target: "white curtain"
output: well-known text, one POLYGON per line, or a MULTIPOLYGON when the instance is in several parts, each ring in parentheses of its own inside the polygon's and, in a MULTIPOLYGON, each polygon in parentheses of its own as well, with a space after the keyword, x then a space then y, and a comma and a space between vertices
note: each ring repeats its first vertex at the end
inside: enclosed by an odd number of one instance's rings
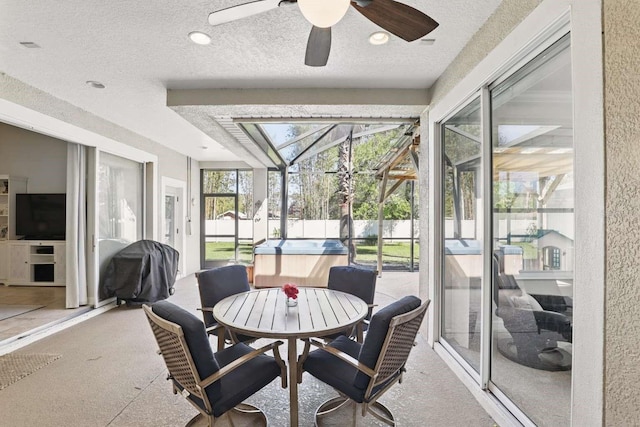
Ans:
POLYGON ((78 144, 67 143, 67 213, 66 236, 66 308, 75 308, 88 303, 87 271, 86 267, 87 259, 85 242, 87 232, 86 213, 86 170, 87 166, 86 147, 78 144))

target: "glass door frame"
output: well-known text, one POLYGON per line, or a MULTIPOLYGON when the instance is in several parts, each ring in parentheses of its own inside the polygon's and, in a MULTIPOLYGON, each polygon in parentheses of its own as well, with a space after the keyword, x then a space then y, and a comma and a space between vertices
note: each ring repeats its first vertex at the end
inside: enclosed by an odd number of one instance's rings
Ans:
MULTIPOLYGON (((215 265, 215 263, 210 266, 207 263, 206 252, 207 238, 212 237, 233 238, 234 244, 234 255, 233 262, 238 260, 239 243, 238 234, 239 225, 238 220, 238 194, 224 193, 202 193, 201 196, 201 269, 210 268, 215 265), (231 198, 234 202, 234 210, 235 214, 233 219, 234 225, 234 234, 206 234, 205 200, 210 197, 215 198, 231 198)), ((212 261, 223 261, 221 260, 209 260, 212 261)))
POLYGON ((429 155, 434 159, 430 163, 432 170, 431 178, 434 189, 430 194, 433 200, 430 209, 432 213, 433 267, 432 277, 434 281, 432 299, 439 302, 432 309, 433 326, 431 330, 435 349, 440 354, 457 363, 457 368, 465 372, 471 380, 479 385, 481 390, 490 392, 523 426, 531 426, 535 425, 523 411, 495 384, 491 382, 492 320, 492 257, 484 255, 493 253, 493 213, 492 148, 491 95, 490 90, 505 80, 548 48, 570 32, 567 16, 557 22, 555 28, 550 28, 543 42, 538 39, 536 46, 531 48, 517 60, 504 67, 491 79, 487 79, 477 90, 469 92, 464 100, 458 103, 445 114, 431 121, 433 142, 429 155), (484 234, 482 287, 480 372, 478 373, 442 336, 444 324, 442 319, 444 294, 444 206, 443 177, 444 169, 442 163, 444 151, 443 140, 443 127, 445 122, 478 98, 480 99, 482 127, 481 170, 482 195, 484 202, 482 209, 483 223, 482 229, 484 234))
POLYGON ((99 224, 99 169, 101 162, 101 153, 105 153, 141 164, 141 196, 140 200, 142 213, 141 222, 141 234, 140 239, 145 239, 147 235, 147 215, 148 211, 147 202, 147 173, 148 167, 145 160, 132 158, 119 154, 103 151, 95 147, 87 147, 87 231, 86 235, 87 259, 87 283, 89 304, 96 308, 102 307, 115 301, 117 297, 109 297, 100 301, 100 250, 99 243, 100 239, 99 224))
MULTIPOLYGON (((486 331, 484 326, 486 317, 486 278, 483 270, 481 289, 481 304, 479 321, 481 325, 480 371, 476 371, 468 361, 464 359, 446 339, 443 335, 444 322, 442 317, 444 313, 445 302, 444 281, 445 268, 444 245, 445 236, 444 195, 444 183, 443 175, 445 171, 443 164, 444 148, 443 144, 444 138, 444 127, 446 122, 475 101, 479 100, 481 109, 481 127, 482 133, 481 148, 481 170, 480 183, 482 187, 481 194, 483 202, 481 213, 483 218, 486 218, 486 173, 484 164, 486 133, 485 119, 486 109, 482 95, 482 91, 476 91, 447 115, 436 123, 436 139, 433 139, 439 143, 434 144, 436 184, 436 208, 434 212, 437 225, 434 230, 434 237, 436 244, 436 251, 434 251, 437 283, 434 289, 437 293, 438 309, 434 316, 437 327, 437 334, 435 339, 447 350, 448 354, 456 360, 469 376, 484 389, 486 388, 484 374, 487 371, 483 368, 489 363, 485 354, 486 342, 486 331)), ((486 249, 486 227, 483 226, 483 262, 486 249)))

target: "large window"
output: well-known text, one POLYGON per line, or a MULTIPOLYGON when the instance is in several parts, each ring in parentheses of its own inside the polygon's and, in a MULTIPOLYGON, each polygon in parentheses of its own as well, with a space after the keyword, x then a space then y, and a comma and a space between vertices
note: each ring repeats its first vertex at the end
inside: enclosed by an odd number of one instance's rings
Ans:
POLYGON ((440 124, 441 146, 442 219, 441 264, 441 342, 480 383, 484 383, 516 416, 540 425, 570 425, 574 266, 574 170, 570 39, 567 35, 524 66, 479 92, 478 96, 440 124), (482 171, 490 171, 489 176, 483 176, 482 171))

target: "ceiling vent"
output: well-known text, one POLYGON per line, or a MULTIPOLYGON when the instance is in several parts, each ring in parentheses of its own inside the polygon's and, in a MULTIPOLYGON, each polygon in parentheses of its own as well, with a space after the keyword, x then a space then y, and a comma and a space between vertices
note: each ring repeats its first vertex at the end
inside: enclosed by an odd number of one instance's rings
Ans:
POLYGON ((42 47, 33 42, 20 42, 20 45, 27 48, 39 48, 42 47))

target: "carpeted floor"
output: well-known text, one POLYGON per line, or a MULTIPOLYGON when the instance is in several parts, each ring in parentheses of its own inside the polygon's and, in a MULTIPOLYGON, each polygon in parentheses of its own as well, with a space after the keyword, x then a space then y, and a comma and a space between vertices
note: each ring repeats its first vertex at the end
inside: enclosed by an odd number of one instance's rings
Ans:
POLYGON ((7 354, 0 357, 0 390, 5 388, 56 360, 62 355, 52 354, 7 354))
POLYGON ((0 304, 0 320, 6 319, 30 312, 45 307, 42 305, 20 305, 4 304, 0 304))

